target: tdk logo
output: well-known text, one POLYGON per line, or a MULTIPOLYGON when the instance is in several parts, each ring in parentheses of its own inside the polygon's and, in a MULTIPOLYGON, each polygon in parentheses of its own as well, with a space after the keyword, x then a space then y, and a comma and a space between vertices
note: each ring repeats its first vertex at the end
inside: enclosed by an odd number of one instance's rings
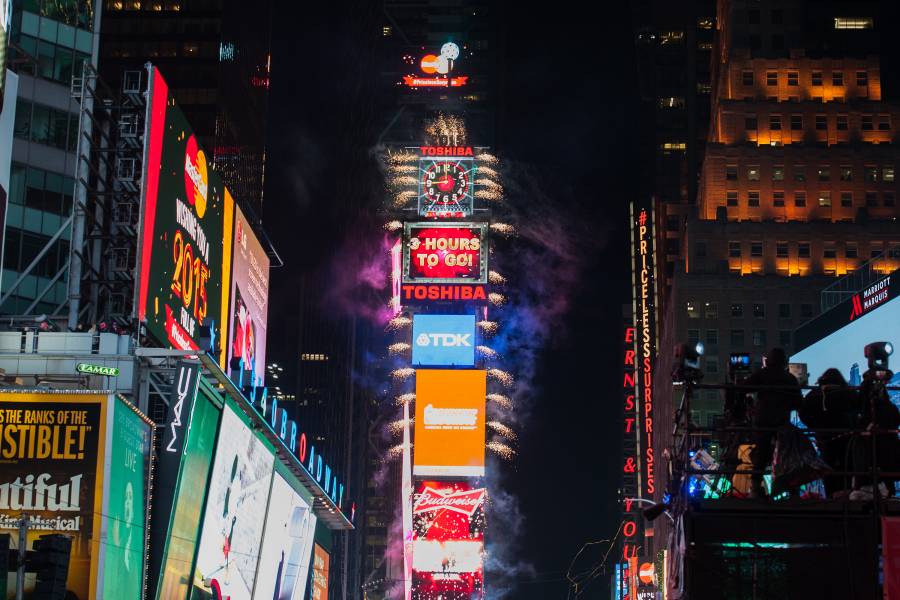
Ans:
POLYGON ((420 333, 416 339, 416 344, 421 347, 426 347, 430 346, 439 347, 471 347, 470 339, 472 334, 460 334, 448 333, 444 334, 436 333, 429 334, 425 333, 420 333))
POLYGON ((475 315, 442 315, 418 314, 413 316, 413 344, 412 361, 414 366, 429 366, 440 367, 451 366, 472 367, 475 363, 475 315))

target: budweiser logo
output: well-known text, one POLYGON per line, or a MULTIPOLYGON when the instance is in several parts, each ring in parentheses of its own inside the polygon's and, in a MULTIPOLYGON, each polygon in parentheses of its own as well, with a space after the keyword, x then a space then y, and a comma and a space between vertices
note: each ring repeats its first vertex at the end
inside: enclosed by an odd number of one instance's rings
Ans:
POLYGON ((446 509, 471 517, 483 502, 486 492, 484 488, 474 490, 457 492, 443 491, 429 487, 425 487, 424 491, 420 494, 413 507, 414 514, 446 509))

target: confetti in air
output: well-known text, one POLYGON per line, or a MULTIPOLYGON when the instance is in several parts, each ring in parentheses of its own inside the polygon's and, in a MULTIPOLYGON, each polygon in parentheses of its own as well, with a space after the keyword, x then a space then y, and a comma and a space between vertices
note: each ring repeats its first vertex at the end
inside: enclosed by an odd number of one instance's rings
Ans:
MULTIPOLYGON (((408 445, 402 444, 398 444, 398 445, 391 447, 387 452, 386 458, 389 460, 395 460, 401 457, 404 449, 408 445)), ((412 448, 413 445, 410 443, 407 447, 412 448)))
POLYGON ((417 196, 416 191, 407 190, 406 191, 402 191, 397 194, 394 199, 394 206, 398 208, 405 206, 409 202, 417 196))
POLYGON ((494 350, 486 346, 480 345, 476 346, 476 350, 483 356, 488 359, 492 359, 497 357, 498 353, 494 350))
POLYGON ((393 232, 401 229, 403 225, 401 221, 397 220, 393 220, 385 223, 384 228, 386 231, 393 232))
POLYGON ((489 271, 488 276, 490 283, 497 285, 502 285, 506 283, 507 279, 495 271, 489 271))
POLYGON ((499 161, 497 157, 489 153, 485 152, 481 152, 475 156, 477 161, 486 163, 487 164, 497 164, 499 161))
POLYGON ((477 189, 474 194, 475 198, 491 201, 498 201, 502 200, 502 193, 495 190, 481 189, 477 189))
POLYGON ((415 399, 415 393, 407 393, 397 396, 395 399, 395 406, 402 406, 414 401, 415 399))
POLYGON ((505 460, 511 460, 515 457, 516 453, 514 450, 505 444, 495 441, 487 442, 487 448, 505 460))
POLYGON ((503 190, 502 186, 494 180, 485 178, 480 178, 475 181, 475 186, 481 186, 486 189, 502 194, 503 190))
POLYGON ((493 335, 498 331, 499 327, 498 323, 495 321, 483 320, 476 323, 477 327, 481 330, 483 334, 488 335, 493 335))
POLYGON ((388 322, 387 329, 390 330, 395 331, 409 326, 412 322, 410 318, 403 316, 398 316, 393 318, 388 322))
POLYGON ((417 179, 413 176, 406 175, 395 177, 392 181, 392 183, 397 186, 413 186, 417 185, 417 179))
MULTIPOLYGON (((509 427, 498 421, 490 421, 485 424, 491 429, 501 436, 509 440, 515 441, 517 438, 516 432, 509 427)), ((402 422, 401 427, 402 429, 402 422)))
POLYGON ((510 410, 514 407, 510 398, 501 394, 491 393, 486 396, 487 400, 506 410, 510 410))
POLYGON ((417 162, 419 158, 418 154, 410 152, 401 151, 397 152, 388 153, 387 158, 391 165, 398 165, 404 163, 408 163, 417 162))
POLYGON ((415 374, 415 369, 407 367, 403 368, 395 369, 392 373, 393 378, 399 381, 403 381, 408 379, 415 374))
POLYGON ((398 174, 415 174, 418 169, 417 165, 409 164, 393 164, 390 168, 393 173, 398 174))
POLYGON ((501 223, 492 223, 490 226, 491 230, 504 235, 511 235, 515 233, 515 229, 512 225, 505 223, 501 223))
POLYGON ((395 355, 402 354, 410 350, 411 347, 410 344, 402 342, 398 342, 390 345, 388 348, 389 354, 395 355))
POLYGON ((503 306, 506 302, 506 297, 502 294, 494 292, 488 293, 488 299, 493 305, 498 306, 503 306))
POLYGON ((478 171, 479 175, 482 175, 496 179, 499 178, 499 173, 491 167, 485 166, 479 166, 478 171))
MULTIPOLYGON (((402 419, 391 422, 388 426, 389 431, 394 435, 398 435, 402 433, 404 426, 408 424, 412 426, 414 419, 410 418, 411 419, 402 419)), ((499 431, 497 432, 502 435, 508 439, 516 439, 514 438, 510 438, 499 431)))
POLYGON ((487 370, 487 375, 500 383, 506 387, 511 387, 514 382, 513 376, 507 372, 496 368, 492 368, 487 370))

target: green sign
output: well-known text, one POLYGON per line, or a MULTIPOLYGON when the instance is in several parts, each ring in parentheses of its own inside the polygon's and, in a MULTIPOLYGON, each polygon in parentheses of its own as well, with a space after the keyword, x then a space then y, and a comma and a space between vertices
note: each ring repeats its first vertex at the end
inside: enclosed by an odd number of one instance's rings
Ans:
POLYGON ((101 375, 115 377, 119 375, 121 369, 114 367, 110 367, 99 365, 95 365, 87 363, 78 363, 76 366, 77 372, 94 375, 101 375))

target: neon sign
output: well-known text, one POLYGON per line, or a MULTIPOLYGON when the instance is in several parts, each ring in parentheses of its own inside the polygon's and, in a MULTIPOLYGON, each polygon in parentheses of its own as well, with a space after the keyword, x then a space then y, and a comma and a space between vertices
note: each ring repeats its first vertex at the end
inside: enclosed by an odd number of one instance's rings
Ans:
POLYGON ((624 504, 623 547, 622 558, 626 561, 637 554, 638 547, 641 543, 641 535, 639 531, 639 523, 641 523, 640 506, 632 499, 639 495, 637 466, 638 456, 638 431, 636 422, 639 415, 635 395, 635 328, 626 323, 624 334, 623 369, 623 411, 624 415, 623 434, 623 475, 622 490, 624 494, 624 504))
POLYGON ((486 300, 485 286, 481 285, 439 285, 405 284, 401 286, 402 299, 406 301, 415 300, 448 301, 457 301, 486 300))

